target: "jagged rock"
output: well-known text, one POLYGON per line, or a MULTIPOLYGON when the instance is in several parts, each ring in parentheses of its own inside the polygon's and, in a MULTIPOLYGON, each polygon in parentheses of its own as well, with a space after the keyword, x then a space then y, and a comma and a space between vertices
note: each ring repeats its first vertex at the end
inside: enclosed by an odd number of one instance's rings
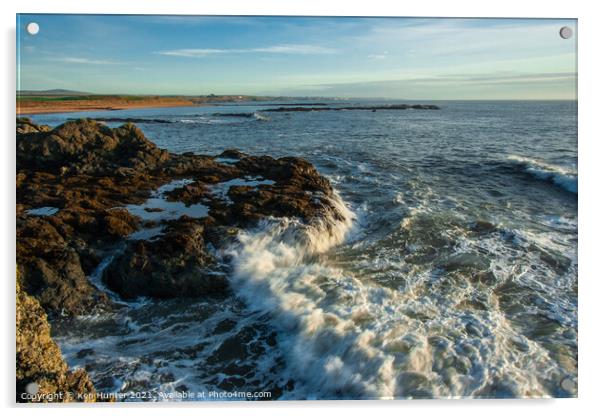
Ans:
POLYGON ((16 382, 17 402, 65 402, 82 401, 91 402, 95 401, 95 389, 85 370, 69 371, 68 367, 62 357, 60 349, 50 336, 50 327, 45 313, 38 301, 24 292, 17 282, 16 291, 16 382), (28 396, 26 392, 35 393, 38 395, 28 396))
POLYGON ((109 172, 121 167, 128 167, 134 169, 152 169, 169 158, 169 153, 164 150, 157 148, 155 144, 147 140, 139 129, 134 124, 126 124, 119 128, 113 129, 92 120, 69 121, 49 132, 32 135, 23 135, 18 138, 17 145, 17 157, 18 165, 53 171, 68 171, 76 173, 87 173, 96 174, 109 172))
POLYGON ((160 298, 183 297, 191 297, 224 291, 227 287, 225 276, 213 272, 212 268, 213 258, 206 252, 203 235, 203 226, 193 219, 183 218, 169 224, 163 235, 152 241, 140 240, 130 241, 122 254, 116 257, 105 271, 104 278, 108 286, 123 297, 129 299, 141 296, 150 296, 160 298))
POLYGON ((237 164, 217 162, 215 157, 187 153, 179 155, 157 148, 135 125, 129 124, 113 129, 92 120, 69 121, 48 132, 29 121, 20 122, 21 129, 33 132, 17 136, 17 238, 17 257, 24 289, 37 298, 49 313, 74 314, 111 304, 86 278, 100 261, 96 253, 104 251, 148 223, 124 209, 127 204, 141 204, 160 186, 177 179, 194 180, 164 194, 166 200, 187 205, 201 203, 209 207, 208 217, 201 219, 160 220, 166 228, 160 236, 152 241, 126 241, 125 251, 106 270, 105 279, 111 288, 126 298, 141 296, 171 297, 194 296, 224 290, 226 282, 223 276, 212 274, 211 257, 206 251, 205 239, 215 245, 232 242, 230 238, 215 238, 213 230, 226 229, 229 236, 236 235, 235 227, 251 227, 265 217, 296 217, 308 222, 334 211, 330 199, 333 189, 308 161, 292 157, 276 159, 269 156, 251 156, 234 149, 223 152, 219 157, 238 160, 237 164), (241 178, 257 178, 261 184, 253 186, 234 184, 217 195, 213 189, 225 182, 241 178), (57 213, 44 217, 31 217, 28 209, 45 206, 58 208, 57 213), (206 234, 204 228, 209 225, 210 229, 206 234))
POLYGON ((24 117, 22 118, 18 118, 16 124, 16 128, 17 134, 25 134, 45 132, 50 131, 52 127, 45 125, 38 125, 32 122, 29 118, 24 117))
MULTIPOLYGON (((50 222, 43 218, 33 217, 28 217, 18 221, 17 234, 17 259, 20 272, 20 282, 24 290, 38 299, 47 312, 58 314, 78 314, 88 312, 95 307, 110 304, 107 296, 98 290, 90 283, 83 270, 78 251, 70 245, 50 222)), ((79 240, 73 240, 70 244, 75 244, 79 240)), ((80 250, 84 251, 80 240, 80 250)))

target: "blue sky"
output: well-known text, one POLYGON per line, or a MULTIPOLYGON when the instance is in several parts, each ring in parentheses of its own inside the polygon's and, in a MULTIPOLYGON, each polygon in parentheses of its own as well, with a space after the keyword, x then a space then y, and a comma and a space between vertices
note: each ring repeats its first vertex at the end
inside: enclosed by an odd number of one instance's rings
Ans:
POLYGON ((68 15, 19 15, 17 21, 18 67, 17 76, 18 88, 24 90, 61 88, 98 93, 161 94, 237 94, 390 98, 397 99, 576 99, 576 36, 566 41, 557 34, 561 25, 576 29, 576 20, 497 19, 353 18, 247 17, 68 15), (34 36, 27 34, 24 27, 33 20, 40 25, 40 32, 34 36))

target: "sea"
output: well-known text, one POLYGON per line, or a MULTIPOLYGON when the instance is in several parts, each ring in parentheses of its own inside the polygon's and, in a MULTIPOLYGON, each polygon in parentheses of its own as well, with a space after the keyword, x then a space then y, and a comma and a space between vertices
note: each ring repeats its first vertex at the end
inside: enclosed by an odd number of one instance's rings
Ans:
MULTIPOLYGON (((577 102, 571 101, 436 101, 441 110, 416 110, 265 112, 286 103, 247 102, 222 105, 35 115, 33 121, 54 126, 74 118, 133 118, 149 139, 169 151, 216 155, 232 147, 253 155, 296 156, 309 160, 333 184, 341 218, 324 220, 327 226, 308 227, 295 218, 271 219, 239 234, 237 242, 214 253, 218 258, 230 258, 230 293, 193 299, 154 300, 143 297, 127 303, 110 293, 121 306, 114 312, 53 320, 53 335, 70 366, 87 370, 99 391, 118 395, 121 400, 253 400, 572 397, 577 395, 578 308, 577 249, 578 237, 577 102), (143 122, 162 119, 171 123, 143 122)), ((410 103, 406 101, 347 100, 327 102, 329 107, 410 103)), ((89 278, 102 289, 101 271, 112 259, 109 255, 89 278)))

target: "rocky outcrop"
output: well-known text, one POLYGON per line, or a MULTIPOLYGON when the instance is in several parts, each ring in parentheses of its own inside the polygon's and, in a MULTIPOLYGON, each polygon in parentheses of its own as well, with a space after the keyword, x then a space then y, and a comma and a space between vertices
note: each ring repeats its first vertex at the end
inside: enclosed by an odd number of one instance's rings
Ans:
POLYGON ((147 140, 139 129, 132 124, 127 124, 117 129, 112 129, 95 121, 87 120, 69 121, 49 132, 43 133, 28 133, 21 136, 17 144, 17 162, 19 167, 28 167, 37 169, 58 170, 63 174, 67 173, 88 174, 99 174, 112 172, 119 167, 138 169, 152 169, 169 158, 169 153, 156 147, 153 143, 147 140))
POLYGON ((267 112, 300 112, 323 111, 347 111, 356 110, 363 111, 390 110, 406 110, 410 109, 415 110, 438 110, 441 108, 435 105, 421 104, 408 105, 410 104, 393 104, 391 105, 363 106, 320 107, 304 107, 300 106, 296 107, 286 107, 270 108, 261 110, 267 112))
POLYGON ((113 129, 93 120, 70 121, 53 129, 37 126, 32 121, 19 119, 17 124, 17 259, 23 290, 36 297, 49 314, 71 315, 113 307, 107 295, 91 283, 88 277, 110 251, 114 259, 104 271, 102 280, 115 292, 127 299, 143 296, 159 297, 198 296, 227 290, 227 283, 208 247, 231 243, 239 228, 253 226, 266 217, 295 217, 308 222, 334 211, 331 200, 333 189, 308 161, 292 157, 276 159, 268 156, 253 156, 231 149, 216 157, 192 154, 171 154, 151 143, 135 125, 129 124, 113 129), (203 215, 195 216, 186 211, 181 215, 161 215, 162 207, 149 207, 135 215, 126 207, 143 204, 150 197, 176 204, 180 209, 198 204, 206 207, 203 215), (156 229, 152 238, 130 238, 133 232, 156 229), (31 209, 51 206, 50 215, 34 215, 31 209), (158 187, 180 180, 157 197, 158 187), (158 212, 157 217, 145 218, 144 212, 158 212))
POLYGON ((68 401, 93 399, 94 388, 84 370, 69 371, 56 344, 51 340, 48 319, 110 310, 117 305, 96 280, 94 285, 89 276, 101 277, 105 286, 126 300, 142 296, 160 298, 207 296, 227 291, 227 265, 215 260, 212 250, 232 244, 241 228, 253 226, 267 217, 296 217, 309 223, 337 211, 332 203, 333 189, 308 161, 298 158, 256 157, 231 149, 216 157, 190 153, 172 154, 150 142, 136 126, 130 123, 114 129, 93 120, 70 121, 53 129, 33 123, 26 118, 17 121, 17 219, 17 400, 68 401), (43 396, 18 396, 35 390, 43 396))
POLYGON ((66 402, 81 401, 92 402, 96 400, 94 387, 87 374, 84 370, 70 371, 62 357, 60 349, 50 336, 50 328, 44 311, 37 300, 25 293, 17 282, 16 291, 16 388, 18 402, 66 402))

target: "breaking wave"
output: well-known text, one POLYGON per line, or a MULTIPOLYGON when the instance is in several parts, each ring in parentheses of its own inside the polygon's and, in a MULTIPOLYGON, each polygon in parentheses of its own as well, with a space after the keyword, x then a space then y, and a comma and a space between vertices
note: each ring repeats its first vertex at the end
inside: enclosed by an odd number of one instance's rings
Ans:
POLYGON ((512 155, 507 158, 515 163, 519 164, 524 170, 536 178, 550 182, 564 189, 569 192, 577 194, 578 192, 578 176, 576 170, 566 167, 549 164, 535 159, 519 156, 512 155))
POLYGON ((536 376, 536 367, 558 371, 543 348, 529 341, 512 327, 502 311, 496 308, 486 312, 471 314, 432 304, 426 297, 381 286, 337 266, 330 258, 337 245, 345 242, 355 224, 355 215, 348 209, 338 195, 333 202, 337 208, 326 218, 308 225, 291 218, 267 221, 251 232, 241 232, 238 244, 227 251, 233 264, 231 283, 236 295, 254 312, 267 313, 278 334, 278 345, 286 360, 283 379, 291 378, 296 381, 294 390, 282 398, 309 398, 332 399, 350 398, 381 399, 423 397, 464 397, 498 395, 490 390, 492 385, 502 385, 509 390, 500 395, 516 396, 547 395, 546 390, 536 376), (431 322, 426 326, 410 310, 430 315, 431 322), (528 344, 521 352, 505 347, 513 342, 528 344), (451 363, 461 369, 458 373, 447 370, 451 363))

